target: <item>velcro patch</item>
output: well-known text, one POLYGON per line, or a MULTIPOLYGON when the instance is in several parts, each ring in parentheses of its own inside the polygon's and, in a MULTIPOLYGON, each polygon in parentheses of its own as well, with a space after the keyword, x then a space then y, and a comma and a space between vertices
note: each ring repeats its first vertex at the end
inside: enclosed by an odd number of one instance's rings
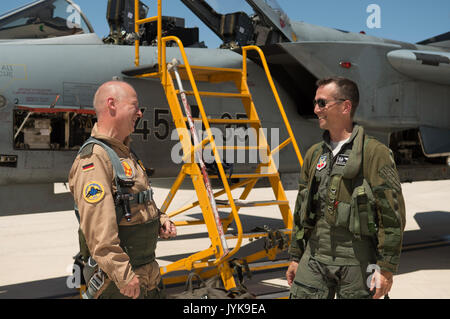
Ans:
POLYGON ((321 155, 319 159, 317 164, 316 169, 319 171, 326 167, 327 163, 327 155, 321 155))
POLYGON ((126 160, 121 160, 122 164, 126 177, 131 178, 135 177, 134 176, 134 171, 132 167, 126 160))
POLYGON ((103 199, 104 195, 104 189, 102 185, 100 183, 93 181, 94 182, 90 182, 84 187, 83 192, 83 197, 87 202, 92 203, 96 203, 103 199))
POLYGON ((336 165, 345 166, 348 160, 349 156, 350 155, 345 155, 342 154, 338 155, 338 156, 336 160, 336 165))
POLYGON ((380 169, 378 173, 380 177, 384 179, 387 184, 392 188, 398 192, 402 191, 401 190, 401 184, 397 173, 394 168, 388 165, 386 165, 380 169))

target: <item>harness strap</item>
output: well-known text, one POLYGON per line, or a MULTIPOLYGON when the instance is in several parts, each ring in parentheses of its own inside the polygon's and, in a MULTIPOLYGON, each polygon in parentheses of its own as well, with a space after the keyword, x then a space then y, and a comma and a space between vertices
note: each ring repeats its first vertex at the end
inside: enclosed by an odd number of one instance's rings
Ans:
MULTIPOLYGON (((133 194, 125 190, 134 184, 133 180, 127 177, 119 157, 113 149, 106 143, 91 136, 82 146, 79 151, 78 154, 82 152, 84 148, 92 144, 96 144, 102 147, 107 153, 111 161, 115 174, 115 181, 118 197, 115 198, 117 220, 118 224, 124 214, 128 219, 130 212, 124 211, 124 205, 130 206, 147 203, 153 199, 153 190, 150 188, 141 192, 133 194), (126 200, 127 204, 121 205, 121 201, 123 201, 126 200)), ((144 169, 143 165, 135 153, 131 150, 132 154, 134 155, 140 166, 144 169)), ((75 212, 79 222, 79 216, 77 207, 75 203, 75 212)))
POLYGON ((140 192, 136 194, 132 194, 133 198, 129 200, 130 205, 144 204, 152 200, 153 200, 153 190, 149 188, 149 189, 140 192))
POLYGON ((119 158, 114 150, 109 146, 105 143, 91 136, 83 145, 80 149, 79 154, 83 148, 88 145, 94 143, 92 144, 97 144, 103 147, 107 153, 110 159, 115 172, 118 179, 127 182, 131 182, 132 180, 126 176, 124 169, 119 158))

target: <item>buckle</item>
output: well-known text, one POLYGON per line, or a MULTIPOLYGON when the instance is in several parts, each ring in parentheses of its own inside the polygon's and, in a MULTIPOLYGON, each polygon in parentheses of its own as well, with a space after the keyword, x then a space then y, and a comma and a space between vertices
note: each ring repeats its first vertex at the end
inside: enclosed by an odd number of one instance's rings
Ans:
POLYGON ((143 204, 149 202, 153 199, 153 191, 152 189, 148 189, 139 193, 138 194, 138 202, 139 204, 143 204))
POLYGON ((104 282, 104 275, 102 271, 99 271, 95 273, 90 280, 89 283, 90 286, 97 291, 103 286, 104 282))

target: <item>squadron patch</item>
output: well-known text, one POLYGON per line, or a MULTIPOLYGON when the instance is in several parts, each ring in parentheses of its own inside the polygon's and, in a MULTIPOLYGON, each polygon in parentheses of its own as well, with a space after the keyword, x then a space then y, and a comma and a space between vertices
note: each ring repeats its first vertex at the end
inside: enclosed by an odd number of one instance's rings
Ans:
POLYGON ((96 182, 89 182, 84 188, 83 193, 83 197, 87 202, 91 203, 95 203, 100 201, 104 196, 104 189, 102 185, 100 183, 96 182))
POLYGON ((131 178, 135 177, 134 176, 134 171, 132 167, 130 165, 126 160, 121 160, 122 164, 126 177, 131 178))
POLYGON ((321 155, 317 164, 317 167, 316 167, 318 171, 319 171, 326 167, 327 163, 327 155, 321 155))
POLYGON ((336 165, 345 166, 348 160, 349 156, 347 155, 340 154, 340 156, 339 154, 336 160, 336 165))

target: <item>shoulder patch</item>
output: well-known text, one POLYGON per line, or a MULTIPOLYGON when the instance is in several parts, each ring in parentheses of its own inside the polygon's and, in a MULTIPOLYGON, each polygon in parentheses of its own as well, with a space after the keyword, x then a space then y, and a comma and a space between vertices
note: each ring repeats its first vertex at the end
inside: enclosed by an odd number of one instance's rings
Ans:
POLYGON ((134 170, 130 164, 125 160, 121 160, 121 161, 126 177, 130 178, 134 178, 135 175, 134 170))
POLYGON ((83 166, 82 165, 82 170, 84 171, 88 171, 94 169, 95 167, 94 163, 91 163, 87 164, 83 166))
POLYGON ((93 181, 88 183, 87 183, 83 190, 83 198, 89 203, 96 203, 103 199, 104 195, 104 188, 100 183, 93 181))
POLYGON ((397 173, 394 168, 388 165, 383 166, 378 172, 379 176, 383 179, 384 179, 387 185, 399 192, 401 191, 401 184, 397 173))

